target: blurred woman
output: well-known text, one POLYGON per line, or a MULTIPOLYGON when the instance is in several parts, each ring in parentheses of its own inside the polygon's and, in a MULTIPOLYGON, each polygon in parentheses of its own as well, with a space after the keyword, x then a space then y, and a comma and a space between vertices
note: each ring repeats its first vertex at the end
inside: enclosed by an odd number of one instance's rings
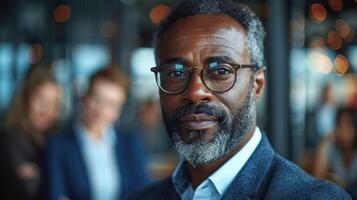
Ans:
POLYGON ((49 194, 49 198, 55 200, 62 199, 89 200, 87 199, 111 200, 124 198, 130 192, 146 183, 146 174, 144 173, 142 155, 136 140, 123 129, 115 127, 114 123, 121 111, 127 96, 128 90, 128 83, 123 73, 114 67, 106 67, 96 72, 90 79, 88 88, 81 100, 82 107, 80 112, 74 121, 67 126, 63 131, 49 140, 47 151, 47 158, 49 194))
POLYGON ((26 75, 23 82, 16 95, 5 120, 6 132, 3 142, 5 152, 2 152, 9 161, 1 164, 7 165, 1 169, 7 169, 7 173, 3 171, 4 175, 2 183, 6 185, 2 186, 3 191, 1 195, 3 199, 43 199, 42 174, 42 154, 46 138, 48 134, 57 123, 61 98, 61 90, 53 75, 51 68, 47 65, 37 65, 30 67, 26 75))
MULTIPOLYGON (((356 111, 351 109, 346 108, 342 108, 338 110, 336 120, 336 128, 334 134, 324 140, 320 145, 317 153, 315 167, 314 172, 317 177, 329 179, 339 184, 349 190, 353 187, 357 186, 357 134, 356 111)), ((357 187, 353 189, 356 191, 357 187)))

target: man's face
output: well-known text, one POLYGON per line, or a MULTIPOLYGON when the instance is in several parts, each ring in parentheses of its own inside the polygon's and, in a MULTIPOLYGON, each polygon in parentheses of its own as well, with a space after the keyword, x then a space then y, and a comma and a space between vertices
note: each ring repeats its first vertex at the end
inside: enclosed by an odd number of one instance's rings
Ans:
POLYGON ((90 92, 84 96, 82 100, 83 110, 83 119, 87 126, 91 126, 93 128, 100 130, 104 129, 115 121, 120 113, 123 104, 126 98, 126 96, 123 88, 109 81, 100 79, 95 81, 92 87, 90 92))
MULTIPOLYGON (((255 105, 254 101, 260 93, 264 82, 257 82, 250 69, 238 69, 237 74, 237 79, 232 89, 222 93, 215 93, 208 89, 202 81, 199 69, 193 69, 191 79, 188 87, 184 92, 174 95, 160 91, 161 104, 166 128, 173 140, 174 146, 180 155, 193 165, 204 164, 217 159, 229 152, 240 143, 245 134, 255 123, 255 105)), ((163 35, 157 50, 158 62, 162 64, 178 60, 187 66, 202 66, 214 58, 237 64, 251 64, 246 45, 246 33, 241 24, 230 17, 222 14, 212 15, 201 14, 183 18, 174 23, 163 35)), ((264 77, 263 70, 259 70, 259 77, 264 77)))

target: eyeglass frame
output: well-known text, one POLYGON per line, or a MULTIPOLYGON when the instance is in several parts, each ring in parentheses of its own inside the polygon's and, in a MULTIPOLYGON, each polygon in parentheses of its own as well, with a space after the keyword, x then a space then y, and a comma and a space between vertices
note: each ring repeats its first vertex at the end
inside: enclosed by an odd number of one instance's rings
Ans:
POLYGON ((158 72, 160 72, 160 67, 168 64, 164 64, 160 65, 150 68, 150 72, 151 71, 155 74, 155 78, 157 86, 161 89, 160 90, 167 94, 174 95, 176 95, 184 92, 189 86, 191 81, 193 69, 201 69, 200 72, 200 77, 202 81, 206 88, 215 93, 223 93, 228 91, 233 88, 236 82, 237 78, 237 72, 239 69, 248 68, 253 69, 257 69, 260 67, 256 64, 238 64, 227 62, 223 62, 226 64, 228 64, 232 66, 235 70, 234 69, 235 72, 233 84, 227 89, 223 91, 216 91, 207 86, 207 85, 204 78, 203 77, 204 66, 194 66, 190 67, 186 65, 183 64, 185 68, 189 70, 190 71, 189 75, 189 79, 188 82, 185 87, 177 92, 170 92, 161 87, 158 81, 158 72))

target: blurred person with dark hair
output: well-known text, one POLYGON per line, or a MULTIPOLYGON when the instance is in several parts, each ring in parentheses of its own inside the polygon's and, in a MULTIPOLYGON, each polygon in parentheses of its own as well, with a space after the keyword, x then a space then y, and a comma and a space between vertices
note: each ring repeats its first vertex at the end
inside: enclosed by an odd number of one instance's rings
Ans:
POLYGON ((18 89, 11 106, 5 119, 6 134, 2 136, 4 152, 3 159, 8 159, 2 165, 3 173, 1 190, 3 190, 0 195, 1 199, 43 199, 42 168, 42 155, 46 139, 51 130, 55 127, 59 117, 59 109, 62 96, 60 86, 56 81, 51 67, 45 64, 39 64, 30 67, 25 76, 21 86, 18 89))
POLYGON ((278 155, 271 146, 266 135, 259 130, 256 119, 256 103, 263 94, 265 84, 264 45, 265 31, 258 16, 245 5, 232 0, 182 0, 160 24, 157 31, 154 45, 157 65, 151 69, 155 76, 159 89, 161 108, 166 129, 175 149, 182 159, 171 176, 131 196, 132 199, 181 199, 185 200, 200 199, 220 200, 233 199, 351 199, 346 192, 335 184, 314 178, 292 163, 278 155))
POLYGON ((76 119, 56 135, 49 140, 47 148, 47 176, 49 191, 49 199, 57 200, 62 198, 64 199, 85 200, 89 199, 108 200, 120 199, 124 198, 130 191, 143 185, 147 182, 145 170, 144 172, 143 154, 137 141, 134 137, 121 127, 115 127, 114 124, 120 114, 128 93, 128 81, 124 73, 119 70, 116 66, 110 65, 99 70, 92 75, 89 81, 89 86, 85 94, 81 99, 81 110, 76 119))
POLYGON ((329 179, 337 183, 346 188, 354 198, 357 198, 357 135, 357 129, 356 110, 348 108, 340 108, 337 113, 335 130, 333 134, 323 140, 319 146, 316 155, 316 161, 314 171, 314 173, 317 177, 329 179))

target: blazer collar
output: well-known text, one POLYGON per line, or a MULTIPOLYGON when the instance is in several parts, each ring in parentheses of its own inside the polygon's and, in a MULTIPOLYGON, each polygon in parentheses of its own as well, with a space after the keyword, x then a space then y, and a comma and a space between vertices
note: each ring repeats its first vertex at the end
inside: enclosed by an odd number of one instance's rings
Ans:
POLYGON ((265 134, 261 134, 263 135, 262 139, 260 143, 245 165, 238 174, 233 181, 223 196, 222 200, 228 200, 232 199, 236 200, 241 199, 256 199, 258 195, 264 193, 263 188, 264 183, 264 179, 269 173, 270 168, 274 155, 274 151, 269 142, 265 134))

